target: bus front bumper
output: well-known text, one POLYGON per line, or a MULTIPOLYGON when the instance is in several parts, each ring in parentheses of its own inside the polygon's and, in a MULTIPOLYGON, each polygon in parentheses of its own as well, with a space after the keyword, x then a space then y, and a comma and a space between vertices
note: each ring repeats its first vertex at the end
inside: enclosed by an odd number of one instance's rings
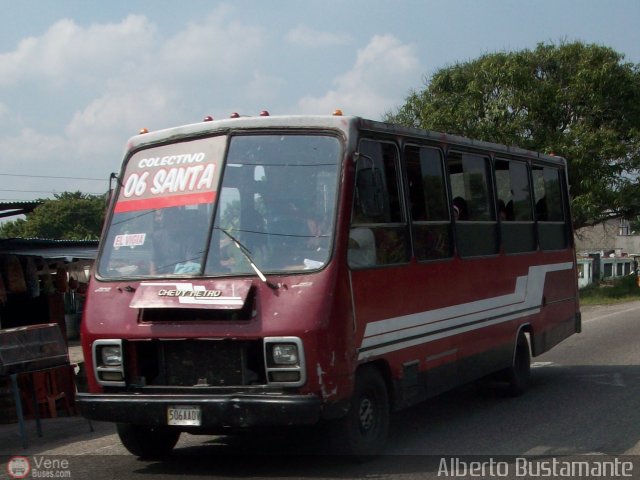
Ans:
POLYGON ((198 429, 217 428, 241 428, 305 425, 317 423, 321 417, 321 399, 312 395, 267 395, 246 394, 212 395, 154 394, 109 393, 103 394, 77 393, 76 401, 83 416, 93 420, 154 426, 168 425, 168 409, 180 406, 198 407, 201 412, 199 425, 190 428, 198 429))

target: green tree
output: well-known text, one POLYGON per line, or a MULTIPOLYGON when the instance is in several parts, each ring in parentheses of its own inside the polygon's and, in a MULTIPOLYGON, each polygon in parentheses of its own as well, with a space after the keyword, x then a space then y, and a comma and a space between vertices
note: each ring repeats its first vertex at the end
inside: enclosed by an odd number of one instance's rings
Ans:
POLYGON ((24 219, 10 221, 0 226, 0 237, 5 238, 19 237, 26 238, 40 238, 70 240, 98 239, 100 235, 105 213, 105 197, 85 194, 78 192, 65 192, 60 194, 56 194, 54 199, 47 199, 24 219))
POLYGON ((487 54, 475 60, 456 64, 438 71, 426 82, 424 90, 411 92, 395 113, 387 113, 385 120, 393 123, 462 135, 481 140, 495 142, 563 156, 568 160, 574 222, 575 227, 595 224, 614 216, 637 217, 640 213, 640 184, 638 178, 640 162, 640 65, 624 62, 624 56, 607 47, 576 43, 539 44, 535 50, 487 54))

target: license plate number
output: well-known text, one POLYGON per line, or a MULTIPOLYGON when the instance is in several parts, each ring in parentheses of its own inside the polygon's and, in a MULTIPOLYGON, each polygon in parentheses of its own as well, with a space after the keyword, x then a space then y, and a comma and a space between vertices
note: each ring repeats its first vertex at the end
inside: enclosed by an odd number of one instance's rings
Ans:
POLYGON ((167 410, 167 425, 193 426, 201 426, 201 409, 197 406, 177 405, 179 406, 169 406, 167 410))

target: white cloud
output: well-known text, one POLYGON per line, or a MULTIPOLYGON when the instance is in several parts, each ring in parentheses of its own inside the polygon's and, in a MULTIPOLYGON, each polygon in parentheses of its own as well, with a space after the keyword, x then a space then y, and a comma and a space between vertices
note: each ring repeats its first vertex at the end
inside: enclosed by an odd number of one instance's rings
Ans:
POLYGON ((88 193, 102 193, 107 190, 109 172, 119 170, 124 143, 121 136, 116 137, 108 131, 96 136, 93 132, 86 132, 84 138, 79 131, 77 137, 45 133, 27 127, 15 135, 0 137, 0 151, 2 151, 3 166, 2 173, 9 175, 0 177, 0 197, 4 199, 21 199, 47 197, 52 193, 78 190, 88 193), (80 180, 87 177, 101 181, 80 180), (69 178, 44 178, 48 176, 69 178), (12 190, 23 190, 22 194, 12 190), (19 177, 10 176, 16 174, 23 176, 19 177))
MULTIPOLYGON (((14 172, 34 171, 73 176, 74 172, 101 178, 118 169, 126 140, 144 127, 154 130, 177 124, 200 121, 205 115, 226 116, 232 111, 255 115, 264 108, 275 114, 292 112, 281 99, 284 93, 295 105, 300 87, 297 74, 282 56, 292 52, 276 42, 278 36, 266 29, 235 20, 230 6, 215 8, 212 14, 185 25, 175 24, 171 31, 162 31, 145 16, 131 15, 120 22, 83 27, 70 20, 58 21, 40 36, 23 40, 14 51, 0 55, 0 123, 4 128, 0 141, 0 149, 17 162, 10 165, 14 172), (22 109, 26 94, 30 97, 32 109, 22 109)), ((419 75, 416 56, 412 48, 391 36, 375 36, 357 55, 352 68, 336 78, 331 89, 322 94, 303 98, 293 110, 304 113, 329 113, 338 107, 347 113, 375 118, 398 104, 419 75)), ((344 35, 324 34, 305 27, 299 27, 289 32, 287 39, 305 47, 342 45, 352 40, 344 35)))
MULTIPOLYGON (((258 71, 254 71, 251 78, 248 83, 246 96, 254 104, 259 105, 262 109, 267 107, 275 102, 280 93, 287 85, 285 80, 278 76, 271 75, 258 71)), ((248 114, 255 114, 258 112, 248 112, 248 114)))
MULTIPOLYGON (((120 153, 126 139, 143 127, 153 129, 166 127, 186 117, 190 121, 198 121, 206 114, 203 105, 214 103, 211 98, 226 98, 239 92, 249 91, 253 97, 263 96, 280 84, 279 78, 261 73, 257 64, 265 41, 263 29, 242 24, 229 18, 229 9, 223 6, 214 10, 211 15, 176 30, 166 37, 145 16, 131 15, 120 22, 81 27, 71 20, 63 20, 53 24, 42 36, 24 39, 13 52, 0 55, 0 88, 9 93, 23 82, 33 80, 44 85, 55 84, 66 89, 58 95, 45 94, 45 108, 52 109, 53 98, 71 97, 63 104, 70 119, 64 128, 64 112, 58 112, 61 130, 52 144, 65 145, 64 159, 102 155, 107 151, 120 153)), ((33 118, 23 120, 32 133, 37 129, 33 118)), ((11 106, 0 104, 0 121, 11 106)), ((11 141, 19 143, 25 137, 15 135, 11 141)))
POLYGON ((11 137, 3 137, 0 142, 0 149, 10 165, 21 165, 24 158, 41 162, 40 166, 45 165, 49 162, 49 158, 57 156, 65 150, 66 146, 64 142, 59 136, 41 133, 31 129, 23 129, 18 135, 11 137))
POLYGON ((73 20, 65 19, 54 24, 39 38, 32 37, 24 39, 14 51, 0 55, 0 86, 12 86, 24 81, 34 81, 42 87, 52 86, 67 88, 72 85, 85 81, 98 82, 113 75, 114 71, 119 72, 122 67, 138 61, 141 55, 152 47, 155 33, 155 29, 144 16, 130 15, 121 22, 80 27, 73 20))
POLYGON ((349 71, 339 76, 334 82, 335 88, 320 97, 306 96, 298 102, 299 109, 306 113, 330 112, 339 107, 346 114, 358 115, 375 119, 400 104, 412 85, 419 79, 420 65, 413 47, 402 43, 392 35, 375 35, 364 49, 358 51, 355 63, 349 71))
MULTIPOLYGON (((8 175, 22 174, 33 175, 48 175, 61 176, 60 161, 69 155, 69 143, 63 138, 57 135, 45 134, 26 127, 15 135, 0 137, 0 151, 2 151, 2 173, 8 175)), ((64 190, 60 180, 49 179, 45 181, 38 178, 3 176, 1 180, 0 197, 12 199, 21 196, 15 190, 34 190, 38 192, 28 192, 20 198, 35 198, 47 196, 39 192, 45 189, 60 191, 64 190)), ((67 189, 72 191, 74 182, 70 183, 67 189)), ((65 168, 67 173, 73 170, 65 168)))
POLYGON ((97 155, 122 143, 142 127, 151 129, 164 128, 178 123, 199 121, 207 114, 216 114, 220 112, 206 110, 213 98, 224 99, 241 91, 243 95, 254 96, 262 89, 277 85, 278 79, 264 76, 255 70, 253 63, 264 43, 262 30, 229 20, 227 8, 221 7, 199 22, 193 22, 162 41, 158 40, 157 49, 140 52, 142 58, 136 63, 130 64, 125 71, 114 68, 114 73, 98 96, 75 112, 65 131, 74 146, 74 153, 84 155, 97 155))
POLYGON ((297 46, 316 48, 321 47, 345 45, 351 42, 351 38, 349 35, 342 33, 335 33, 319 31, 311 28, 305 25, 301 25, 287 32, 285 36, 286 41, 297 46))
MULTIPOLYGON (((135 134, 152 119, 167 114, 168 95, 161 89, 141 82, 156 50, 155 27, 143 16, 130 15, 118 23, 100 24, 84 28, 69 20, 58 21, 41 36, 23 40, 14 51, 0 56, 0 87, 7 104, 0 104, 0 124, 4 126, 0 141, 4 172, 68 176, 88 176, 105 177, 111 171, 118 169, 126 139, 135 134), (38 111, 20 110, 11 104, 14 97, 25 99, 25 91, 30 97, 31 105, 39 105, 38 111), (14 110, 16 114, 9 123, 8 113, 14 110), (63 87, 51 92, 51 87, 63 87)), ((32 188, 39 183, 41 189, 56 184, 56 190, 73 189, 82 183, 75 180, 24 178, 24 189, 32 188)), ((0 187, 6 188, 10 177, 0 178, 0 187)), ((85 191, 95 191, 95 184, 83 185, 85 191)))
POLYGON ((208 74, 214 77, 233 77, 237 75, 250 74, 254 67, 249 63, 257 58, 264 42, 264 32, 260 28, 246 25, 228 19, 227 8, 222 7, 200 22, 189 24, 184 30, 179 31, 164 43, 157 59, 158 63, 157 73, 171 77, 204 79, 198 75, 208 74))
POLYGON ((126 92, 108 92, 100 98, 94 100, 81 111, 76 113, 66 129, 66 136, 73 147, 69 153, 75 156, 87 156, 98 157, 106 151, 113 151, 114 145, 123 146, 126 139, 137 134, 141 127, 158 128, 158 125, 149 125, 150 120, 168 116, 173 94, 160 88, 156 87, 144 91, 126 92))

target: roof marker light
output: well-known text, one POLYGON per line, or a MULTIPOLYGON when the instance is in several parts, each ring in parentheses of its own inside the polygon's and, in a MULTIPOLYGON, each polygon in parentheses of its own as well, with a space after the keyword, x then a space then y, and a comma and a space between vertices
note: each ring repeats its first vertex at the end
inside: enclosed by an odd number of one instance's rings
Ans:
POLYGON ((270 116, 269 112, 267 110, 263 110, 260 112, 260 116, 267 117, 265 116, 270 116))
POLYGON ((139 134, 145 134, 149 133, 149 130, 146 128, 142 128, 139 130, 139 134))
POLYGON ((236 112, 233 112, 230 117, 231 118, 240 118, 240 114, 236 112))
POLYGON ((342 116, 343 114, 342 110, 340 109, 336 109, 335 111, 334 109, 333 116, 342 116))
POLYGON ((215 120, 214 119, 214 117, 210 115, 206 115, 208 116, 204 117, 203 122, 207 122, 215 120))

